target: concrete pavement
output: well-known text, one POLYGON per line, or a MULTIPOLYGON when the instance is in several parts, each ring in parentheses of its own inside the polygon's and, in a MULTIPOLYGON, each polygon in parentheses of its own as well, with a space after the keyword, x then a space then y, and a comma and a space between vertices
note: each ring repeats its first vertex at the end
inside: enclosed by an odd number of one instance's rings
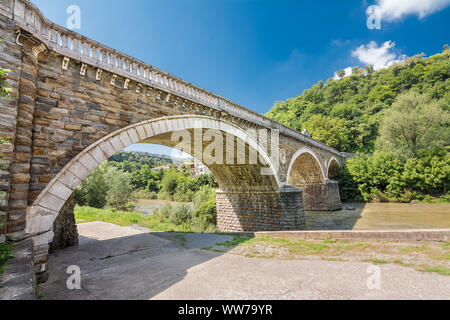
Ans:
POLYGON ((49 266, 50 280, 39 288, 45 299, 176 299, 327 299, 450 299, 450 277, 420 272, 407 268, 394 265, 380 265, 380 289, 368 290, 367 281, 373 274, 368 272, 371 263, 310 260, 285 260, 248 258, 228 253, 220 253, 200 249, 204 247, 214 247, 216 243, 231 240, 230 236, 207 234, 198 234, 150 233, 145 229, 130 227, 121 227, 106 223, 97 222, 79 225, 80 246, 58 251, 50 257, 49 266), (81 269, 81 290, 68 290, 66 284, 69 275, 65 272, 69 265, 78 265, 81 269))

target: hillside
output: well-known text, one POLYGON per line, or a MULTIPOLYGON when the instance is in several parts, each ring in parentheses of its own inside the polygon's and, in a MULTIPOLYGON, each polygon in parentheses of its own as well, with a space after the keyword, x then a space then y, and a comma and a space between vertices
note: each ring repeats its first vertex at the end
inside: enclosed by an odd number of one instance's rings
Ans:
POLYGON ((385 112, 389 109, 399 94, 412 90, 416 91, 438 101, 444 110, 449 110, 450 94, 450 51, 445 47, 443 53, 426 58, 422 55, 417 55, 389 68, 376 71, 370 66, 363 69, 357 67, 353 68, 353 75, 338 80, 330 79, 324 84, 321 80, 309 89, 304 91, 301 95, 283 102, 276 102, 273 108, 268 112, 267 116, 299 131, 307 129, 315 139, 344 152, 352 152, 373 153, 379 130, 380 122, 385 112))
POLYGON ((129 172, 133 172, 137 171, 141 169, 143 165, 147 165, 151 168, 157 167, 173 163, 173 160, 169 156, 163 155, 152 154, 143 152, 119 152, 107 160, 114 165, 125 171, 129 172))

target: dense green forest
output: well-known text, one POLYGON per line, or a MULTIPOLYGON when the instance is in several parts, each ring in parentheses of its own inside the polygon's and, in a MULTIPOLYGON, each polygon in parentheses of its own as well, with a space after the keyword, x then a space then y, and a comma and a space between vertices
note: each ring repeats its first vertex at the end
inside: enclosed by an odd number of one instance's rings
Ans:
POLYGON ((448 151, 450 144, 450 119, 449 114, 450 92, 450 50, 445 45, 443 52, 427 58, 422 55, 417 55, 386 69, 374 71, 372 66, 367 66, 363 69, 354 66, 352 76, 342 78, 344 73, 338 71, 339 79, 330 79, 325 83, 320 81, 300 95, 283 102, 277 102, 267 115, 271 118, 300 131, 307 129, 313 138, 322 142, 343 152, 358 153, 357 157, 349 160, 341 175, 341 195, 344 200, 389 201, 434 200, 438 198, 444 201, 450 200, 449 190, 450 184, 450 159, 448 151))
POLYGON ((170 156, 153 154, 142 152, 119 152, 108 159, 115 166, 125 171, 129 172, 133 172, 141 169, 143 165, 147 165, 151 168, 155 168, 164 165, 173 163, 173 159, 169 157, 170 156))

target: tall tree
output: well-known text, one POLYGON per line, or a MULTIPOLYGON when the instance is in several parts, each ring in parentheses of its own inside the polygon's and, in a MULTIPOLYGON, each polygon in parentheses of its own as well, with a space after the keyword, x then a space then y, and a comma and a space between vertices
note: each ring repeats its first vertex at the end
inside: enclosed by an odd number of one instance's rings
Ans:
POLYGON ((382 149, 394 152, 404 157, 416 157, 420 151, 448 145, 450 137, 449 128, 450 119, 449 114, 440 107, 438 102, 433 100, 426 96, 410 91, 399 96, 390 109, 386 113, 381 124, 380 130, 379 145, 382 149))

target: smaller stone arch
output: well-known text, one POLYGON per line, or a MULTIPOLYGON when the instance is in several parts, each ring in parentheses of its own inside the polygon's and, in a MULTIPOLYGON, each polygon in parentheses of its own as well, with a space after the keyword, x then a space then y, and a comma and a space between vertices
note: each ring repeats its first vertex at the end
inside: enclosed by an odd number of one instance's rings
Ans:
POLYGON ((332 157, 328 163, 327 170, 327 175, 328 179, 333 179, 338 177, 340 173, 341 167, 341 166, 338 160, 334 157, 332 157))
POLYGON ((292 158, 288 170, 286 180, 286 184, 292 184, 294 179, 301 183, 325 182, 325 171, 319 159, 315 153, 311 150, 306 148, 302 148, 296 152, 292 158))
POLYGON ((342 208, 339 191, 338 183, 329 179, 328 169, 330 168, 330 165, 335 166, 335 162, 339 167, 339 163, 336 158, 330 160, 326 171, 318 157, 311 149, 303 148, 296 152, 292 159, 288 170, 286 183, 302 189, 303 193, 303 202, 305 210, 314 211, 330 211, 337 210, 342 208))

